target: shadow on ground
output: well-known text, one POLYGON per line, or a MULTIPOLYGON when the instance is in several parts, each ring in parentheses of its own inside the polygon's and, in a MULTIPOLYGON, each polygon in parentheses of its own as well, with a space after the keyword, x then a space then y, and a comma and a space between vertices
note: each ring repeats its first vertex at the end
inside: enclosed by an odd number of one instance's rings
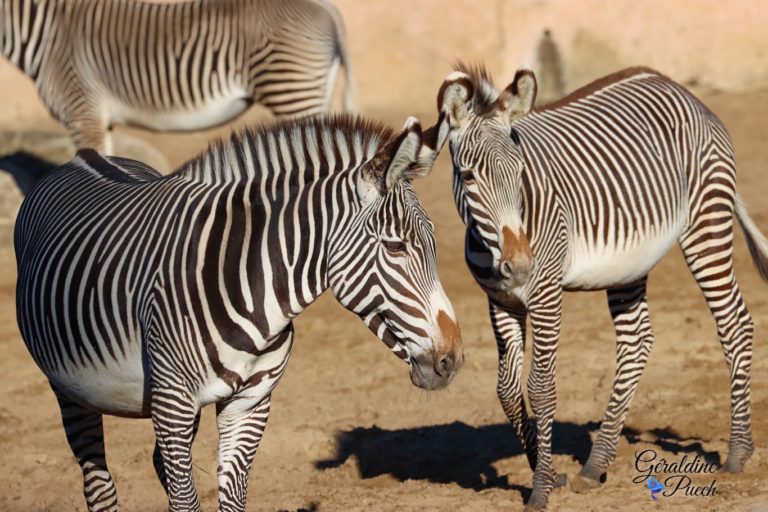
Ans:
POLYGON ((33 155, 24 151, 20 151, 0 157, 0 170, 10 173, 23 195, 27 195, 34 185, 44 177, 48 173, 56 169, 59 165, 33 155))
MULTIPOLYGON (((506 423, 474 427, 458 421, 450 424, 399 430, 387 430, 374 426, 370 428, 357 428, 336 434, 337 457, 316 462, 317 469, 328 469, 338 467, 351 457, 357 458, 361 479, 372 478, 382 475, 390 475, 400 480, 425 480, 438 483, 452 483, 478 491, 490 488, 517 490, 526 499, 531 489, 510 483, 506 475, 499 475, 493 465, 495 461, 525 454, 510 424, 506 423)), ((700 441, 683 437, 671 429, 655 429, 643 432, 625 427, 623 435, 630 444, 646 443, 658 446, 661 450, 675 454, 686 453, 700 456, 709 463, 720 463, 718 452, 705 451, 700 441)), ((592 422, 581 424, 555 421, 553 433, 553 454, 568 455, 581 464, 586 463, 591 447, 590 433, 596 432, 600 423, 592 422)))

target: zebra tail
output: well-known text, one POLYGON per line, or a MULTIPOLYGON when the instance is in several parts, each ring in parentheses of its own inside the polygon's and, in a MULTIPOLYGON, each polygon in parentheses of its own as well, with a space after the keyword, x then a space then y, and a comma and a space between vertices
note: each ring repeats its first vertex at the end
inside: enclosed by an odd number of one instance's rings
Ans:
POLYGON ((760 231, 748 214, 746 207, 741 197, 737 193, 735 203, 735 212, 745 237, 747 245, 753 261, 758 271, 763 279, 768 283, 768 240, 760 231))
POLYGON ((336 7, 328 2, 327 4, 334 21, 336 28, 336 52, 341 65, 344 69, 344 77, 345 87, 343 97, 343 105, 344 111, 351 112, 356 111, 356 85, 347 49, 346 32, 346 28, 342 18, 336 7))

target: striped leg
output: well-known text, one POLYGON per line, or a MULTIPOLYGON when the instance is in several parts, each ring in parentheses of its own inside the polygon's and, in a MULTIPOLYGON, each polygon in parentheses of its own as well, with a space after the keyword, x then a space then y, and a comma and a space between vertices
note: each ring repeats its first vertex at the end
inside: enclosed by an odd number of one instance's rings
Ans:
MULTIPOLYGON (((157 475, 160 482, 167 494, 169 494, 166 475, 160 446, 158 441, 156 439, 155 447, 153 453, 153 464, 157 475)), ((193 443, 197 434, 199 427, 202 412, 198 411, 193 424, 192 441, 193 443)))
POLYGON ((106 464, 103 431, 102 414, 84 407, 68 399, 54 389, 61 411, 62 420, 68 442, 83 472, 84 484, 84 493, 89 512, 109 512, 118 510, 118 502, 115 486, 106 464))
POLYGON ((526 311, 522 309, 514 311, 503 309, 489 299, 489 308, 491 321, 496 338, 499 355, 499 368, 497 393, 503 409, 514 429, 526 453, 531 469, 536 470, 536 434, 529 420, 522 388, 522 375, 525 341, 525 333, 526 311))
POLYGON ((174 512, 200 512, 200 506, 193 479, 191 449, 194 436, 195 419, 199 411, 198 407, 182 383, 156 379, 156 368, 153 368, 152 392, 152 417, 157 443, 162 457, 167 491, 169 499, 169 511, 174 512))
POLYGON ((253 400, 235 397, 217 404, 217 422, 219 433, 218 474, 219 496, 219 512, 244 512, 245 508, 248 478, 251 465, 265 428, 269 413, 271 394, 254 404, 253 400))
POLYGON ((730 372, 731 416, 729 455, 723 467, 725 471, 739 473, 754 450, 751 432, 750 399, 750 373, 752 354, 753 323, 741 296, 732 267, 733 218, 730 210, 723 208, 724 197, 717 198, 716 192, 707 195, 708 201, 703 205, 701 218, 679 239, 687 262, 702 291, 715 320, 718 333, 730 372))
POLYGON ((552 429, 556 407, 555 373, 556 367, 556 353, 560 330, 562 306, 562 290, 558 287, 551 286, 541 290, 536 298, 530 301, 530 313, 533 336, 533 359, 528 381, 528 393, 533 412, 536 418, 537 431, 536 435, 537 441, 536 467, 534 473, 532 494, 525 506, 527 510, 542 509, 546 507, 548 495, 556 483, 552 462, 552 429))
POLYGON ((109 155, 113 154, 113 148, 111 134, 105 121, 95 116, 88 115, 74 122, 68 123, 67 128, 69 133, 72 138, 75 145, 78 149, 87 148, 93 149, 104 155, 109 155))
POLYGON ((577 493, 599 486, 600 477, 614 460, 618 441, 633 397, 649 356, 653 343, 653 338, 646 298, 646 278, 643 278, 639 283, 607 291, 608 301, 617 336, 617 357, 616 370, 611 397, 597 437, 592 447, 588 461, 573 481, 572 487, 577 493))

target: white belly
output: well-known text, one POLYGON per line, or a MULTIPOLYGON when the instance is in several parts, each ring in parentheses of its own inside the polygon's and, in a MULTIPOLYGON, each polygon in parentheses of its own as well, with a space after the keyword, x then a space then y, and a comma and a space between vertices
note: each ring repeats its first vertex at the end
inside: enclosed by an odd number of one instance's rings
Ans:
POLYGON ((590 245, 584 238, 578 238, 570 243, 569 262, 564 274, 563 287, 567 289, 602 289, 632 282, 646 275, 666 253, 676 241, 682 227, 682 221, 679 226, 663 228, 639 240, 627 240, 618 247, 590 245))
POLYGON ((109 414, 125 416, 149 416, 149 393, 145 389, 145 372, 142 364, 140 343, 136 343, 131 345, 124 359, 121 355, 120 364, 108 358, 106 366, 97 363, 95 368, 77 368, 68 372, 49 375, 50 381, 68 397, 80 403, 109 414))
POLYGON ((228 92, 223 96, 208 102, 194 110, 175 110, 171 111, 149 110, 138 110, 117 100, 111 100, 109 109, 111 121, 117 123, 127 123, 159 131, 191 131, 209 128, 222 124, 233 119, 245 111, 249 104, 246 100, 247 96, 245 90, 236 90, 228 92))

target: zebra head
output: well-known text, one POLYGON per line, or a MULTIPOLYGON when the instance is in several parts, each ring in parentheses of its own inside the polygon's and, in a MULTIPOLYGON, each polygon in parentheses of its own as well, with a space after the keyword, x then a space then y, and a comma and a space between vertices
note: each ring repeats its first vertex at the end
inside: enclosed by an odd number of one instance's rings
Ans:
POLYGON ((505 287, 513 288, 526 284, 533 267, 533 256, 523 221, 523 175, 525 160, 513 127, 514 122, 528 113, 532 108, 536 94, 536 80, 534 74, 527 70, 518 71, 511 84, 499 93, 494 87, 487 73, 481 68, 467 68, 460 64, 459 70, 449 74, 438 93, 438 108, 447 118, 450 129, 450 147, 453 163, 453 189, 457 207, 470 233, 480 240, 492 257, 493 268, 505 287))
POLYGON ((442 115, 439 124, 423 133, 417 119, 409 118, 402 132, 378 147, 374 156, 363 164, 355 176, 356 199, 360 208, 346 227, 331 240, 328 271, 330 286, 340 303, 361 317, 371 330, 400 357, 409 363, 412 383, 424 389, 441 389, 451 381, 463 362, 460 334, 453 309, 442 287, 437 272, 434 227, 420 203, 411 183, 412 179, 427 175, 448 133, 448 127, 442 115))

